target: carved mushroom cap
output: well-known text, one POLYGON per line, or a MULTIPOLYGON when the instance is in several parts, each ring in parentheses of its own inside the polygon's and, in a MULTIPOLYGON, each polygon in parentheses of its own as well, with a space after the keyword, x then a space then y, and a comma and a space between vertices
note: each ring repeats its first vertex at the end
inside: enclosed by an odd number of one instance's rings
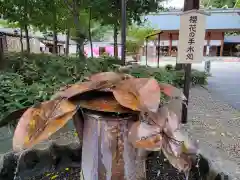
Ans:
POLYGON ((191 162, 186 153, 195 152, 195 144, 190 144, 187 140, 176 134, 176 132, 179 127, 180 123, 179 119, 181 110, 182 101, 184 98, 181 91, 169 84, 159 83, 153 78, 135 78, 129 75, 112 72, 104 72, 90 76, 86 82, 77 83, 63 88, 49 101, 41 103, 37 106, 30 107, 21 117, 16 129, 13 140, 14 149, 29 148, 41 141, 45 140, 55 132, 64 126, 75 114, 79 107, 99 112, 122 113, 132 113, 140 115, 138 121, 132 123, 128 130, 128 141, 136 148, 154 151, 158 151, 162 150, 173 166, 183 171, 187 171, 191 166, 191 162), (160 99, 162 93, 169 97, 169 102, 160 106, 160 99), (180 143, 174 143, 175 140, 180 143), (185 141, 188 143, 181 143, 185 141))

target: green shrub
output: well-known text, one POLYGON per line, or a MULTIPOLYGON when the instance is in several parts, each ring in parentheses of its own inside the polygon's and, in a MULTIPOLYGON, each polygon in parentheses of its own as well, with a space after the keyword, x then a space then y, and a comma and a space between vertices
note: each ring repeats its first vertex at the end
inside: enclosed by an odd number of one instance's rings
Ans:
MULTIPOLYGON (((204 72, 196 70, 192 70, 191 75, 191 76, 192 81, 191 82, 192 86, 199 85, 203 85, 207 84, 207 79, 208 75, 204 72)), ((184 83, 184 76, 185 74, 183 70, 179 70, 181 71, 173 71, 172 73, 176 74, 175 75, 174 84, 179 87, 183 87, 184 83)))
POLYGON ((30 85, 24 83, 24 78, 23 76, 16 73, 2 72, 0 74, 0 119, 11 112, 21 108, 30 106, 39 102, 48 100, 57 88, 51 84, 50 83, 46 83, 36 82, 30 85))
POLYGON ((62 86, 80 81, 84 80, 84 77, 94 73, 105 71, 109 71, 115 68, 112 64, 119 64, 120 61, 111 57, 108 57, 88 59, 71 58, 40 54, 28 54, 30 55, 15 53, 11 53, 6 56, 8 61, 7 67, 4 71, 0 73, 0 119, 14 110, 33 105, 39 102, 48 100, 53 94, 56 91, 62 86))

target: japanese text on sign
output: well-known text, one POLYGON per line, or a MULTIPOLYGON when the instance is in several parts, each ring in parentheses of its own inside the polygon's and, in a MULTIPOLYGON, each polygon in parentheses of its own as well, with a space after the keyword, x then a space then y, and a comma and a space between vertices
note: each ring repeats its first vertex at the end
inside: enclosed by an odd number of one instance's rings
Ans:
POLYGON ((186 54, 187 52, 186 60, 193 60, 194 58, 194 49, 195 51, 194 46, 195 42, 196 28, 197 20, 197 16, 190 16, 189 19, 189 37, 188 42, 189 48, 188 46, 187 50, 186 54))
POLYGON ((203 58, 203 51, 205 39, 206 16, 197 12, 189 12, 182 14, 180 18, 180 29, 179 33, 178 50, 177 63, 189 63, 202 62, 203 58))

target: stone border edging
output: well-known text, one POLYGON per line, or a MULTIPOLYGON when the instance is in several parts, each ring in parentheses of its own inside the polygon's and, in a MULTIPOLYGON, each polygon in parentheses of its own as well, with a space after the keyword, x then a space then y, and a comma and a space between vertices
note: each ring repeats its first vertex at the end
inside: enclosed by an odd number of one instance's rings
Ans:
POLYGON ((18 167, 18 177, 23 178, 30 177, 39 175, 49 171, 58 171, 64 168, 69 167, 80 167, 81 157, 81 147, 80 143, 72 142, 65 145, 61 145, 53 143, 46 148, 42 149, 31 149, 21 153, 16 153, 12 152, 4 154, 0 158, 0 180, 13 180, 16 168, 18 167))

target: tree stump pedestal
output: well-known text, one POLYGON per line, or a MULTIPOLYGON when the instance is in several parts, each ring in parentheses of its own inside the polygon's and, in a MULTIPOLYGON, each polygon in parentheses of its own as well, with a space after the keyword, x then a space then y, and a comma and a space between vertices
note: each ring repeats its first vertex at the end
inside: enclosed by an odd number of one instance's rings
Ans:
MULTIPOLYGON (((138 118, 138 114, 128 114, 102 113, 94 111, 84 110, 82 112, 83 127, 82 152, 82 179, 87 180, 140 180, 145 179, 145 158, 141 154, 140 150, 135 148, 129 143, 127 138, 128 134, 129 128, 138 118)), ((76 129, 80 133, 79 125, 76 129)))

